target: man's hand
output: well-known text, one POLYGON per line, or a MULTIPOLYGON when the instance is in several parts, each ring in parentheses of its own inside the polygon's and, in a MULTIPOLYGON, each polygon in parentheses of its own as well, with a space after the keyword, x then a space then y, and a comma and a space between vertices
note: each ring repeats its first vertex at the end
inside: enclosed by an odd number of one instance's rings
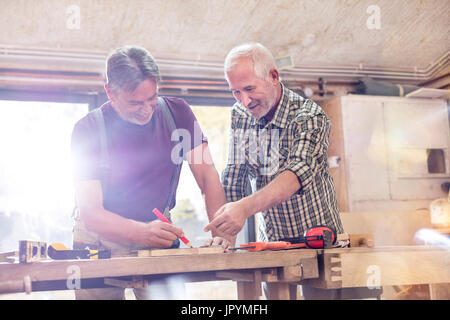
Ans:
POLYGON ((213 220, 204 228, 205 232, 211 231, 213 234, 216 233, 224 235, 226 237, 232 237, 236 236, 243 227, 248 216, 248 213, 242 201, 237 201, 224 204, 216 213, 213 220))
POLYGON ((171 224, 157 220, 155 220, 149 223, 142 223, 138 229, 138 233, 137 237, 139 243, 143 244, 152 248, 166 248, 170 247, 177 238, 184 236, 184 233, 182 229, 171 224))
POLYGON ((211 246, 221 246, 225 249, 228 249, 226 248, 230 247, 230 243, 227 239, 220 237, 214 237, 213 239, 209 239, 209 240, 205 242, 204 246, 210 247, 211 246))
POLYGON ((204 229, 204 231, 212 231, 213 235, 226 236, 235 236, 243 227, 247 218, 257 213, 267 210, 280 203, 289 199, 301 186, 296 174, 286 169, 267 185, 251 195, 234 202, 227 203, 218 210, 211 221, 204 229))
POLYGON ((206 241, 204 245, 205 246, 212 246, 217 245, 222 246, 225 250, 231 247, 235 246, 236 238, 237 237, 232 237, 228 239, 221 237, 217 236, 213 238, 206 241))

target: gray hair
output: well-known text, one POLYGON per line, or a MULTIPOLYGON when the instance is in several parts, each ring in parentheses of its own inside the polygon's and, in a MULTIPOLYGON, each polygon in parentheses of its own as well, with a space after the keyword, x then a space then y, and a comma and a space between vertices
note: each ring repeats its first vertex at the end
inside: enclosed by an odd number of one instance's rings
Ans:
POLYGON ((154 80, 158 84, 161 79, 158 66, 149 52, 144 48, 137 46, 124 46, 113 51, 109 56, 107 60, 107 82, 112 91, 120 89, 130 92, 134 91, 142 82, 148 79, 154 80))
POLYGON ((249 58, 253 61, 254 72, 255 76, 264 80, 268 80, 269 76, 271 70, 277 69, 275 60, 273 56, 269 50, 260 43, 246 43, 233 48, 228 54, 225 59, 224 66, 224 71, 226 80, 228 81, 227 72, 231 71, 236 66, 239 59, 242 58, 249 58))

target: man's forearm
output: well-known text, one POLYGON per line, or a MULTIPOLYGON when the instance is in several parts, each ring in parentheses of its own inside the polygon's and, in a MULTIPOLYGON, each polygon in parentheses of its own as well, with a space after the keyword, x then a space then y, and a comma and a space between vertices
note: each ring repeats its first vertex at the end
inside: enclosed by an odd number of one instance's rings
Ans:
POLYGON ((290 171, 283 171, 270 183, 262 189, 251 195, 234 202, 227 203, 221 207, 214 218, 204 229, 205 232, 211 231, 213 232, 219 232, 227 236, 236 236, 243 227, 247 218, 259 212, 267 210, 287 200, 300 188, 300 184, 296 175, 290 171))
MULTIPOLYGON (((218 177, 217 176, 217 180, 211 178, 209 182, 210 188, 206 182, 207 187, 205 194, 205 204, 209 221, 211 222, 214 218, 215 214, 226 202, 226 197, 222 186, 218 177)), ((216 229, 211 232, 213 238, 218 237, 224 238, 228 241, 230 246, 234 246, 236 242, 236 236, 230 236, 219 233, 216 229)))
POLYGON ((203 143, 187 153, 186 157, 191 170, 203 196, 204 196, 205 205, 209 221, 213 219, 215 213, 226 201, 225 194, 217 171, 214 165, 214 163, 208 147, 208 144, 205 142, 203 143))
POLYGON ((136 230, 141 222, 136 221, 122 217, 112 212, 106 210, 102 208, 93 209, 81 211, 81 218, 88 230, 96 233, 105 238, 115 242, 124 243, 133 243, 138 242, 136 230))
POLYGON ((226 203, 225 194, 221 185, 220 180, 218 176, 209 176, 206 180, 204 186, 204 191, 203 189, 204 194, 205 202, 206 209, 209 221, 211 221, 214 217, 214 215, 220 207, 226 203))
POLYGON ((280 174, 271 182, 263 188, 251 195, 239 200, 245 209, 244 209, 248 216, 254 215, 259 212, 265 211, 289 199, 293 194, 299 190, 301 186, 297 176, 291 171, 286 170, 280 174))

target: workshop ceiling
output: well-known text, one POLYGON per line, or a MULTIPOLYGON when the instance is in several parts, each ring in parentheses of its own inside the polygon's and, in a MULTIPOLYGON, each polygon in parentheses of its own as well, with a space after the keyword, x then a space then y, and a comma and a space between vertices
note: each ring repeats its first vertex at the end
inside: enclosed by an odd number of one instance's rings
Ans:
MULTIPOLYGON (((23 67, 28 60, 23 58, 31 55, 32 50, 40 50, 42 56, 58 58, 57 54, 80 53, 98 62, 84 66, 94 72, 104 68, 104 58, 111 49, 127 44, 136 44, 146 47, 158 60, 163 61, 204 67, 205 73, 209 65, 217 73, 227 52, 234 46, 244 42, 257 41, 267 46, 276 57, 291 56, 294 67, 301 72, 310 69, 314 71, 339 69, 356 72, 364 71, 418 74, 421 81, 426 80, 448 66, 450 47, 450 1, 446 0, 304 0, 226 0, 123 0, 119 1, 109 0, 0 0, 0 67, 23 67), (77 12, 72 10, 79 8, 79 20, 75 22, 77 12)), ((201 68, 192 68, 192 76, 202 72, 201 68)))

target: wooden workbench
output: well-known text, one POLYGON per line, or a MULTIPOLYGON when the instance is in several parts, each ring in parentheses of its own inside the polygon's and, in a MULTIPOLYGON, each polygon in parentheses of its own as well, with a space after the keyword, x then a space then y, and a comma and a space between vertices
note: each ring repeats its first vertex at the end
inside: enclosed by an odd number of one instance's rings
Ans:
POLYGON ((139 286, 155 277, 173 274, 184 274, 188 281, 222 280, 231 279, 238 282, 238 299, 256 299, 263 294, 260 289, 261 280, 274 283, 272 290, 276 297, 287 298, 287 283, 298 281, 305 278, 318 278, 317 252, 313 250, 284 250, 286 251, 242 252, 189 255, 179 255, 155 257, 118 257, 100 260, 85 260, 41 261, 25 264, 0 264, 0 293, 25 292, 45 290, 67 289, 67 280, 74 275, 74 270, 81 276, 81 288, 104 287, 105 283, 110 285, 139 286), (123 279, 132 275, 132 279, 123 279))
POLYGON ((378 287, 398 285, 427 284, 437 284, 450 283, 450 247, 424 246, 398 246, 394 247, 362 248, 330 249, 318 254, 319 272, 319 278, 306 280, 301 283, 327 289, 336 288, 369 287, 378 287))
POLYGON ((304 249, 258 252, 241 252, 153 257, 120 257, 103 260, 41 261, 28 264, 0 264, 0 293, 67 289, 67 280, 74 275, 74 270, 78 271, 82 288, 88 288, 110 286, 138 287, 155 278, 176 274, 186 275, 188 282, 214 280, 233 280, 237 282, 238 299, 257 299, 262 296, 261 282, 268 282, 271 299, 289 299, 289 282, 329 289, 360 287, 374 287, 391 285, 432 284, 436 285, 450 282, 450 247, 408 246, 404 247, 355 248, 319 250, 304 249))

